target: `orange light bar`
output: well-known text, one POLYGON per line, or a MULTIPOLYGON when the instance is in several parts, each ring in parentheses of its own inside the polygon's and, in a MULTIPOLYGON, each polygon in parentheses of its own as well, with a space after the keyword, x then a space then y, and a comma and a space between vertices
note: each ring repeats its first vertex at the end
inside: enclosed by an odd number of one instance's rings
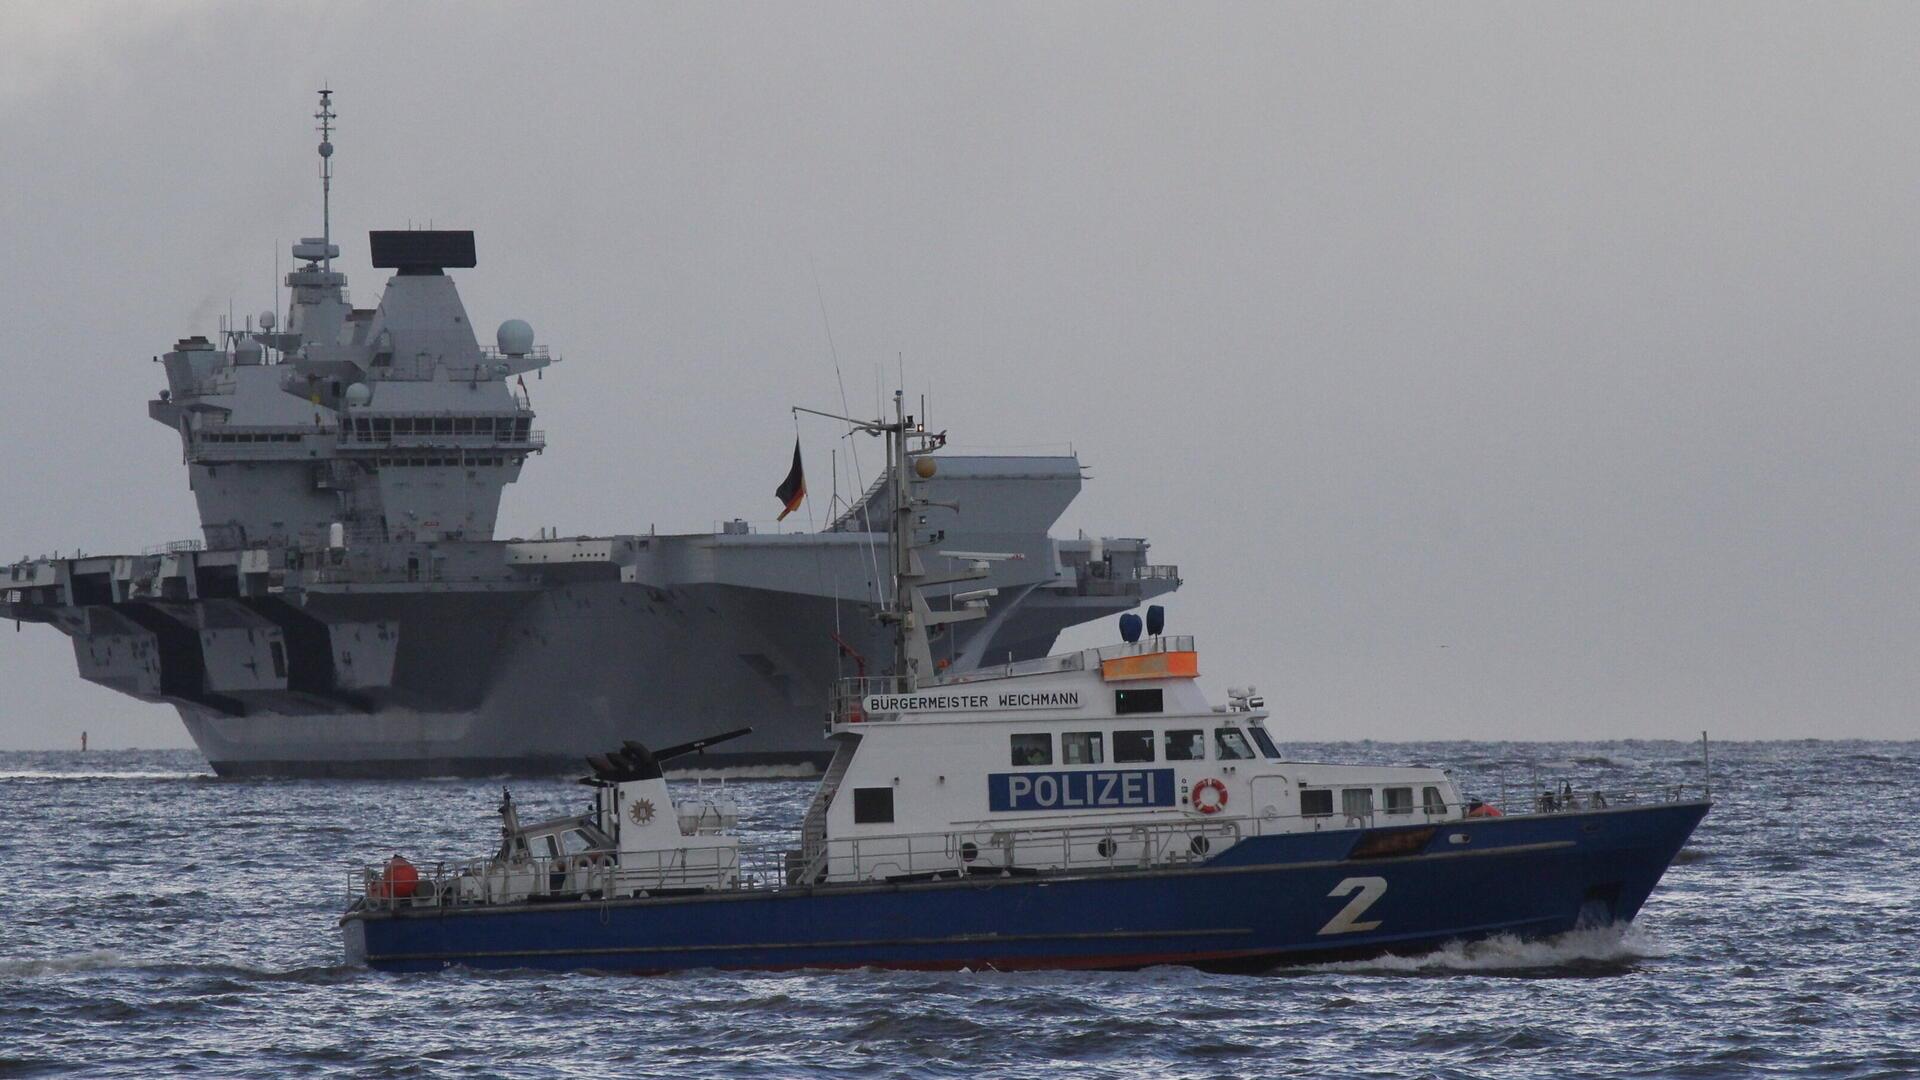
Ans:
POLYGON ((1193 678, 1198 676, 1198 655, 1196 651, 1169 651, 1134 656, 1118 657, 1102 661, 1102 675, 1105 682, 1163 678, 1193 678))

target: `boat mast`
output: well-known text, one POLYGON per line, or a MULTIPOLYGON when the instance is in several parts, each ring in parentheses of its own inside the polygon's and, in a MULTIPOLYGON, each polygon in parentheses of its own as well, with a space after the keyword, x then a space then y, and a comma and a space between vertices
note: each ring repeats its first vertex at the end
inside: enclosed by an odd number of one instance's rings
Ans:
POLYGON ((894 627, 894 675, 907 693, 937 678, 928 633, 933 627, 985 617, 983 607, 966 607, 934 612, 926 602, 926 588, 986 577, 990 573, 984 564, 973 564, 958 572, 928 574, 920 557, 919 527, 925 523, 923 511, 936 506, 958 512, 958 505, 927 500, 919 489, 938 472, 932 453, 946 444, 945 432, 931 433, 904 412, 904 392, 895 390, 893 419, 865 421, 800 407, 794 410, 848 422, 858 430, 887 438, 887 461, 894 505, 889 520, 889 567, 893 583, 892 596, 876 617, 894 627))

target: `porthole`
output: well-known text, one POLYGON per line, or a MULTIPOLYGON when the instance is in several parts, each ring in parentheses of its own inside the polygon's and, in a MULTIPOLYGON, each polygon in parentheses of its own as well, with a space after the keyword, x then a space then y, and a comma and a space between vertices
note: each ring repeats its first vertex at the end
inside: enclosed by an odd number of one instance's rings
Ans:
POLYGON ((1097 844, 1097 850, 1100 856, 1104 858, 1112 858, 1118 847, 1111 838, 1104 838, 1097 844))
POLYGON ((963 843, 960 847, 960 857, 964 863, 971 863, 977 859, 979 852, 977 845, 970 841, 963 843))
POLYGON ((1206 836, 1195 836, 1191 838, 1189 845, 1190 851, 1195 855, 1205 855, 1210 849, 1210 842, 1206 836))

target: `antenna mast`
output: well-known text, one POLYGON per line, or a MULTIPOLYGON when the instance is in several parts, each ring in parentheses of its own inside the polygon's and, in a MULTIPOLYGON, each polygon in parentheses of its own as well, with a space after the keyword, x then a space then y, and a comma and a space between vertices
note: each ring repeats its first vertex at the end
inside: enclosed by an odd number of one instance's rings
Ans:
POLYGON ((966 568, 955 572, 929 573, 917 551, 928 544, 917 537, 926 522, 924 510, 936 506, 957 512, 958 504, 936 502, 925 497, 919 489, 938 472, 936 463, 929 455, 946 443, 945 432, 933 433, 904 412, 904 393, 895 389, 893 419, 862 420, 798 406, 793 410, 847 422, 856 430, 887 439, 887 473, 894 497, 888 533, 893 592, 890 603, 876 616, 895 628, 895 676, 900 690, 910 692, 938 678, 929 643, 929 631, 940 626, 984 617, 987 613, 982 606, 933 611, 923 591, 930 587, 980 579, 990 574, 983 562, 974 561, 966 568))
POLYGON ((318 92, 320 96, 320 111, 315 114, 315 119, 320 121, 319 130, 323 138, 317 149, 321 160, 321 176, 323 183, 323 234, 324 270, 331 271, 330 220, 330 190, 332 174, 331 159, 333 148, 330 137, 336 114, 332 111, 330 99, 331 89, 324 88, 318 92))

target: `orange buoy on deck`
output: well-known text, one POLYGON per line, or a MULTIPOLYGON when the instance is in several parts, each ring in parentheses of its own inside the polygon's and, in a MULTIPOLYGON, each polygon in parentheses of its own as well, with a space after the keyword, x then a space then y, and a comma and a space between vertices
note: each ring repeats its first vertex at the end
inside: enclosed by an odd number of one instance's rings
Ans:
POLYGON ((388 860, 381 874, 372 887, 373 896, 378 899, 410 899, 416 892, 419 882, 419 874, 417 868, 402 856, 397 854, 388 860))

